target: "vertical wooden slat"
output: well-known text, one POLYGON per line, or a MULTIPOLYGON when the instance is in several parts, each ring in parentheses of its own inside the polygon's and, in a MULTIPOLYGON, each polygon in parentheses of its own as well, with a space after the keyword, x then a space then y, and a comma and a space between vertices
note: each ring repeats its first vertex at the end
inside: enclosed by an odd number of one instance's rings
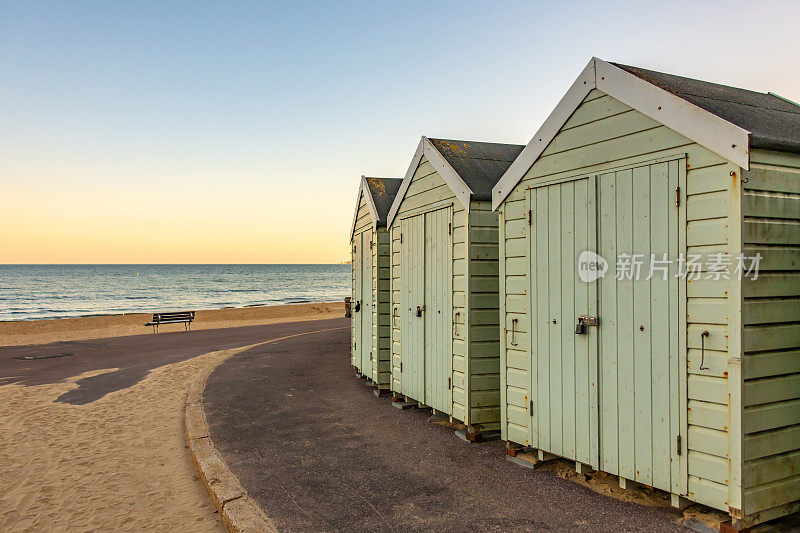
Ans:
POLYGON ((560 322, 561 344, 561 382, 560 386, 562 393, 562 454, 566 457, 575 459, 576 413, 575 354, 576 336, 574 332, 576 298, 575 254, 574 250, 575 242, 576 211, 585 213, 586 205, 575 206, 575 182, 571 181, 560 185, 561 193, 561 242, 560 246, 561 274, 561 317, 560 322))
MULTIPOLYGON (((573 334, 574 358, 574 393, 575 459, 586 464, 591 464, 591 450, 590 433, 591 429, 590 380, 589 374, 590 356, 589 350, 590 338, 597 333, 589 330, 586 335, 578 336, 573 334)), ((594 250, 589 244, 589 218, 596 216, 589 201, 588 179, 575 181, 573 202, 574 220, 574 237, 572 245, 572 264, 576 266, 579 255, 586 250, 594 250)), ((578 279, 577 273, 574 269, 571 274, 574 298, 574 305, 571 311, 572 321, 576 321, 578 315, 592 315, 592 310, 589 301, 590 284, 578 279)))
MULTIPOLYGON (((600 370, 599 345, 600 327, 590 332, 587 341, 587 347, 589 375, 589 463, 595 469, 600 469, 600 440, 599 425, 600 417, 599 376, 600 370)), ((587 194, 587 250, 595 252, 599 251, 598 236, 598 202, 597 198, 598 188, 597 177, 593 176, 588 179, 587 194)), ((587 284, 588 315, 599 317, 599 285, 601 281, 597 280, 587 284)))
POLYGON ((537 356, 539 344, 538 339, 540 324, 538 313, 538 301, 540 297, 539 293, 537 272, 538 266, 538 256, 537 235, 539 224, 539 216, 536 198, 538 189, 528 189, 526 196, 526 206, 529 213, 531 226, 528 232, 529 255, 528 260, 529 296, 527 309, 529 321, 528 362, 528 374, 529 444, 534 447, 539 447, 539 427, 538 418, 539 406, 537 393, 538 389, 538 367, 537 356))
POLYGON ((425 387, 425 363, 426 357, 425 348, 426 334, 422 318, 416 316, 416 306, 425 305, 425 219, 424 215, 413 216, 415 243, 411 252, 415 257, 415 273, 416 277, 414 302, 412 304, 414 312, 412 316, 415 324, 417 353, 415 359, 415 387, 416 393, 414 398, 420 401, 424 401, 425 387))
POLYGON ((550 343, 551 321, 549 304, 550 300, 549 253, 549 228, 550 220, 547 188, 536 189, 537 228, 535 228, 537 253, 536 261, 537 293, 537 313, 538 329, 536 362, 537 388, 538 441, 540 449, 551 449, 550 430, 550 409, 549 405, 550 383, 550 343))
POLYGON ((550 216, 549 233, 549 282, 550 338, 549 350, 550 360, 550 387, 549 391, 550 411, 550 451, 563 456, 562 441, 562 422, 563 418, 562 409, 563 403, 562 392, 562 367, 561 330, 564 320, 561 310, 562 299, 561 290, 561 187, 547 187, 549 194, 549 212, 550 216))
POLYGON ((422 215, 424 220, 425 232, 423 247, 424 260, 425 300, 426 309, 421 318, 422 326, 425 332, 425 351, 424 366, 425 370, 424 395, 418 399, 427 405, 434 406, 437 402, 435 386, 436 378, 435 371, 437 367, 435 363, 439 356, 435 329, 431 319, 436 303, 436 277, 435 273, 436 267, 434 263, 436 251, 436 241, 438 237, 435 233, 435 212, 430 212, 422 215))
MULTIPOLYGON (((688 461, 687 362, 687 294, 686 279, 673 277, 669 292, 673 295, 677 293, 677 305, 673 304, 675 298, 671 298, 670 314, 672 327, 670 331, 670 357, 675 360, 671 365, 670 396, 671 413, 670 417, 672 442, 670 442, 672 471, 672 487, 677 494, 686 494, 688 490, 688 461), (682 451, 678 453, 675 443, 678 435, 682 436, 682 451)), ((683 200, 680 207, 670 204, 670 248, 675 257, 686 252, 686 202, 683 200)), ((686 158, 669 163, 670 192, 679 187, 682 191, 687 191, 686 174, 686 158)))
MULTIPOLYGON (((619 437, 618 441, 619 453, 619 475, 629 479, 634 479, 635 473, 634 427, 635 415, 633 345, 633 283, 628 280, 619 280, 617 284, 617 308, 618 322, 617 335, 618 357, 618 387, 619 437)), ((624 170, 616 173, 617 190, 616 233, 618 254, 632 254, 632 240, 633 236, 632 219, 632 170, 624 170)), ((610 258, 611 262, 617 258, 610 258)))
MULTIPOLYGON (((453 234, 451 230, 449 235, 445 240, 445 250, 443 251, 444 287, 443 289, 444 299, 442 303, 442 329, 445 339, 446 352, 447 356, 445 364, 446 373, 445 379, 450 381, 451 386, 446 395, 446 399, 447 413, 452 415, 453 411, 453 389, 452 385, 453 369, 453 336, 452 332, 453 308, 453 234)), ((444 212, 444 219, 443 224, 450 228, 454 228, 453 211, 453 207, 448 207, 444 212)), ((469 409, 467 408, 467 417, 469 414, 469 409)))
MULTIPOLYGON (((634 480, 652 486, 652 422, 653 406, 651 402, 651 366, 652 356, 651 352, 650 283, 647 279, 650 261, 651 222, 650 209, 650 167, 639 167, 632 170, 632 234, 633 254, 643 262, 642 269, 631 283, 633 290, 633 328, 631 332, 633 343, 632 359, 634 380, 634 432, 627 436, 634 448, 634 480)), ((664 327, 662 322, 658 327, 664 327)))
POLYGON ((599 280, 601 329, 599 350, 600 380, 599 404, 600 408, 599 447, 599 454, 602 471, 617 473, 619 466, 619 452, 617 441, 619 430, 618 418, 617 339, 618 320, 617 315, 617 285, 614 275, 614 265, 617 254, 617 222, 616 173, 600 175, 598 208, 600 217, 598 246, 599 254, 609 262, 609 270, 604 278, 599 280))
MULTIPOLYGON (((673 326, 670 311, 670 287, 672 280, 668 271, 666 278, 661 272, 655 273, 649 282, 651 303, 650 313, 651 321, 651 381, 650 385, 652 393, 651 405, 653 410, 652 421, 652 485, 667 491, 671 489, 670 476, 670 403, 663 400, 670 397, 670 376, 669 369, 671 342, 670 330, 673 326)), ((674 193, 670 195, 669 164, 660 164, 651 167, 650 209, 651 213, 650 238, 652 252, 659 261, 666 252, 668 259, 674 259, 670 244, 670 233, 673 229, 673 221, 670 217, 670 203, 674 203, 674 193)))

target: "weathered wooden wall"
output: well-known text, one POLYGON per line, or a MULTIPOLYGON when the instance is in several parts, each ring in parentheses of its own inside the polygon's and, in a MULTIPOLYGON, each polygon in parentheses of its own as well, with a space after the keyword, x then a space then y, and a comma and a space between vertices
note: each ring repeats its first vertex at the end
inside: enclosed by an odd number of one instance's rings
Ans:
POLYGON ((741 422, 743 467, 742 466, 743 513, 782 514, 785 510, 774 508, 795 502, 794 507, 799 507, 800 493, 800 157, 766 152, 754 152, 751 156, 751 169, 742 173, 742 239, 745 256, 762 255, 758 278, 746 277, 742 283, 742 299, 743 357, 742 364, 743 394, 741 404, 743 417, 741 422))

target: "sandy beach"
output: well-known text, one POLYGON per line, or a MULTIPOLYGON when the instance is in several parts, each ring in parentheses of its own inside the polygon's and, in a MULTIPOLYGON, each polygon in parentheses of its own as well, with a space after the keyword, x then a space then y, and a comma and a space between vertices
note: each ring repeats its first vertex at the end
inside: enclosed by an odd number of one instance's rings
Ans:
MULTIPOLYGON (((81 531, 104 530, 195 531, 225 531, 223 525, 197 476, 187 451, 183 421, 183 407, 188 386, 198 373, 245 349, 240 348, 210 353, 179 363, 158 368, 137 385, 108 395, 87 405, 72 405, 53 402, 58 396, 77 386, 75 382, 89 375, 76 376, 66 383, 27 387, 16 384, 0 387, 0 424, 5 429, 0 435, 0 478, 5 486, 0 496, 0 531, 81 531)), ((116 369, 97 370, 93 376, 116 369)))
MULTIPOLYGON (((46 320, 22 321, 0 321, 0 346, 13 346, 133 335, 152 334, 152 328, 143 326, 152 318, 152 314, 136 313, 135 314, 109 315, 46 320)), ((193 330, 212 329, 339 317, 344 315, 344 303, 334 302, 235 308, 197 311, 195 320, 191 326, 193 330)), ((159 333, 184 330, 183 324, 159 326, 159 333)))
MULTIPOLYGON (((177 363, 157 367, 135 385, 109 393, 83 406, 54 401, 87 378, 117 371, 116 367, 93 370, 56 383, 28 386, 18 383, 0 386, 0 476, 4 488, 0 495, 0 531, 92 531, 96 530, 199 531, 225 531, 224 526, 196 473, 187 449, 183 413, 188 388, 201 372, 207 373, 223 360, 251 347, 246 346, 206 353, 177 363)), ((0 335, 5 346, 128 335, 146 334, 152 330, 143 326, 147 315, 126 315, 0 324, 0 335)), ((205 329, 342 317, 343 303, 198 311, 196 329, 205 329)))

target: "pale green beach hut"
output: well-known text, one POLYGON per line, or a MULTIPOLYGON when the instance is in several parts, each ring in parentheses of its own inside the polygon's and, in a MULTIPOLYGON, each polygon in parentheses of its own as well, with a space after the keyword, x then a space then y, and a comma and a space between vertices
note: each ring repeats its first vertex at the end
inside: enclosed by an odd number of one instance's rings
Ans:
POLYGON ((390 356, 390 343, 389 320, 390 315, 389 292, 389 241, 386 223, 388 213, 402 180, 398 178, 382 178, 362 176, 351 230, 352 264, 351 324, 352 328, 351 362, 358 373, 368 378, 377 386, 379 391, 388 389, 390 376, 389 362, 390 356))
POLYGON ((468 425, 467 437, 478 438, 481 432, 500 429, 500 372, 498 294, 498 215, 491 210, 491 189, 524 147, 517 145, 422 138, 389 213, 388 224, 391 235, 391 275, 392 345, 391 388, 395 396, 418 402, 468 425))
POLYGON ((524 150, 493 189, 493 206, 500 214, 500 298, 503 329, 502 364, 502 435, 505 440, 576 461, 576 467, 597 469, 671 493, 675 505, 686 499, 731 513, 734 527, 743 527, 800 510, 800 106, 776 95, 760 93, 592 59, 524 150), (631 273, 635 255, 645 259, 639 277, 631 273), (699 273, 680 261, 695 257, 703 270, 699 273), (760 268, 740 279, 737 269, 741 256, 745 269, 760 268))

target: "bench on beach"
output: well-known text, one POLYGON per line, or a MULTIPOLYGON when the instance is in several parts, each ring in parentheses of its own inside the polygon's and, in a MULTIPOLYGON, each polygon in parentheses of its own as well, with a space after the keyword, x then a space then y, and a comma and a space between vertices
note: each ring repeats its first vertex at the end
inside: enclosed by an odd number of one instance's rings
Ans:
POLYGON ((185 323, 185 331, 190 331, 190 325, 195 317, 195 311, 185 311, 182 312, 153 313, 151 322, 146 323, 145 326, 152 326, 153 328, 154 334, 157 333, 159 325, 166 324, 185 323))

